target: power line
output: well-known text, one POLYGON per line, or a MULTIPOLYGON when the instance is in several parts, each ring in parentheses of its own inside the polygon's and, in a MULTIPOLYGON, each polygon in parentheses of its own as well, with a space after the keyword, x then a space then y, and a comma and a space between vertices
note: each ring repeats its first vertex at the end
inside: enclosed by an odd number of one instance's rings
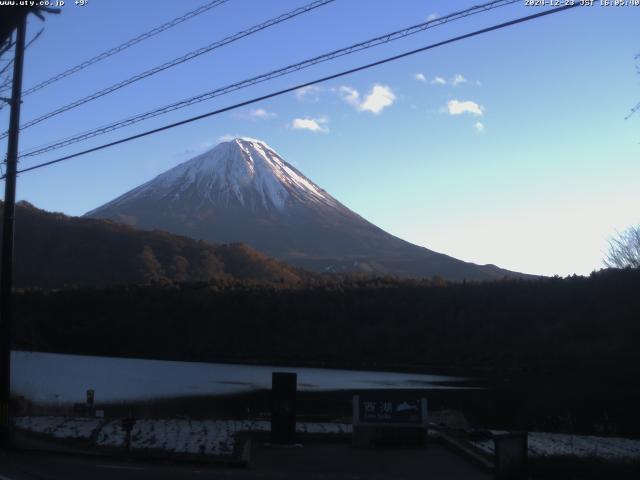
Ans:
POLYGON ((434 27, 476 14, 512 4, 521 0, 497 0, 476 6, 390 33, 309 59, 248 79, 195 96, 140 114, 69 137, 56 141, 45 146, 35 148, 21 155, 24 158, 37 155, 61 148, 91 138, 176 110, 220 96, 304 69, 308 68, 317 64, 400 39, 434 27))
MULTIPOLYGON (((22 125, 21 131, 50 118, 111 93, 131 84, 193 59, 199 56, 253 34, 298 16, 335 1, 336 0, 316 0, 311 3, 271 19, 201 48, 197 49, 177 58, 132 77, 126 79, 90 95, 73 102, 41 116, 22 125)), ((6 137, 7 131, 0 136, 0 139, 6 137)))
MULTIPOLYGON (((365 70, 438 47, 511 26, 580 6, 576 3, 544 11, 492 26, 416 49, 371 63, 330 75, 308 82, 274 92, 213 111, 124 138, 95 147, 56 159, 19 170, 18 174, 38 169, 120 144, 124 143, 196 121, 278 96, 303 88, 365 70)), ((6 177, 2 176, 0 180, 6 177)))
POLYGON ((214 0, 198 8, 157 27, 149 31, 139 35, 119 45, 99 54, 44 81, 26 90, 22 95, 23 97, 39 90, 105 59, 156 35, 177 25, 225 3, 230 0, 214 0))

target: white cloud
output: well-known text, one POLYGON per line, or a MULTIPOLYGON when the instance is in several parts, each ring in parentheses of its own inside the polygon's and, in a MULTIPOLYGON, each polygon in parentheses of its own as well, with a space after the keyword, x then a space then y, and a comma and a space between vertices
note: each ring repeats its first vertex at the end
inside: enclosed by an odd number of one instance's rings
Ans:
POLYGON ((460 74, 456 74, 453 79, 452 82, 453 85, 456 86, 467 82, 467 80, 464 76, 460 74))
POLYGON ((355 89, 351 87, 347 86, 340 86, 338 91, 343 100, 355 107, 358 108, 360 104, 360 96, 359 92, 355 89))
POLYGON ((485 127, 483 123, 481 122, 476 122, 474 126, 475 130, 479 133, 483 133, 485 131, 485 127))
POLYGON ((430 82, 430 83, 434 85, 444 85, 446 84, 446 80, 442 77, 438 77, 440 76, 436 77, 430 82))
POLYGON ((315 119, 307 117, 305 118, 295 118, 292 122, 290 127, 294 129, 307 130, 314 132, 319 132, 326 133, 330 130, 325 124, 329 121, 324 117, 315 119))
POLYGON ((390 87, 378 84, 376 84, 361 104, 359 108, 364 111, 369 111, 375 114, 378 114, 385 108, 392 105, 396 98, 396 97, 390 87))
POLYGON ((427 18, 427 21, 431 21, 434 20, 440 16, 438 14, 434 12, 435 13, 430 13, 427 18))
POLYGON ((458 115, 466 113, 470 113, 474 115, 481 116, 483 115, 484 107, 472 101, 459 101, 454 99, 449 101, 447 105, 447 110, 449 114, 454 115, 458 115))
POLYGON ((321 91, 322 93, 323 88, 313 85, 308 86, 304 87, 295 90, 295 95, 297 100, 302 101, 315 102, 319 101, 319 95, 321 91))
POLYGON ((360 111, 367 111, 378 114, 385 108, 393 104, 396 98, 391 88, 387 86, 379 84, 375 84, 367 95, 363 99, 357 90, 348 86, 343 86, 339 87, 338 92, 344 101, 353 106, 360 111))
POLYGON ((241 136, 239 135, 233 135, 228 133, 219 137, 218 140, 219 143, 231 141, 232 140, 241 136))
POLYGON ((276 116, 276 114, 272 112, 270 112, 262 108, 256 108, 258 109, 253 109, 248 112, 248 117, 254 119, 265 119, 272 118, 276 116))
POLYGON ((422 73, 418 73, 414 74, 414 79, 421 82, 426 82, 426 78, 424 74, 422 73))

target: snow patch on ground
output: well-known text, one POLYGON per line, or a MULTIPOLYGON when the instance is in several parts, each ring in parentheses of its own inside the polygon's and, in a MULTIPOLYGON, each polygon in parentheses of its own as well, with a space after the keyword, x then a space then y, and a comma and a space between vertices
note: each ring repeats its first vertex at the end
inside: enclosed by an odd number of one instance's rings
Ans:
POLYGON ((89 439, 103 421, 101 419, 85 418, 74 418, 47 416, 45 417, 21 417, 16 420, 15 425, 21 429, 44 434, 51 435, 57 438, 89 439))
POLYGON ((105 424, 100 430, 97 435, 96 444, 100 446, 111 447, 120 447, 125 446, 126 440, 126 432, 122 427, 121 420, 112 420, 105 424))
MULTIPOLYGON (((199 420, 177 419, 146 419, 135 421, 131 433, 131 451, 159 451, 170 453, 215 456, 232 456, 236 447, 236 435, 240 432, 270 432, 270 422, 265 420, 199 420)), ((46 417, 20 417, 15 420, 16 427, 23 430, 47 435, 61 439, 84 439, 95 438, 95 445, 101 447, 124 448, 128 439, 121 420, 113 420, 105 422, 99 419, 58 417, 46 417)), ((353 430, 351 424, 311 422, 298 422, 296 429, 298 433, 309 434, 350 434, 353 430)))
POLYGON ((205 421, 181 420, 141 420, 136 422, 132 431, 132 439, 131 446, 132 450, 160 450, 173 453, 180 453, 210 455, 216 456, 233 455, 235 440, 235 434, 243 429, 238 428, 237 422, 231 421, 217 421, 213 420, 205 421))
MULTIPOLYGON (((554 433, 536 432, 529 432, 528 437, 528 449, 530 457, 569 456, 584 458, 596 458, 606 460, 631 461, 640 459, 640 440, 610 437, 583 436, 554 433)), ((494 455, 494 439, 485 440, 473 441, 471 443, 487 453, 494 455)))

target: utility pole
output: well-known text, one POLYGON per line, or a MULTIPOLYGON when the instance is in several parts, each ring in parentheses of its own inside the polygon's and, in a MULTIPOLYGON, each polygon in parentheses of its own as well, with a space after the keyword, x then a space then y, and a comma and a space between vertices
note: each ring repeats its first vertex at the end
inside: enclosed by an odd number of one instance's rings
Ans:
POLYGON ((12 305, 14 236, 16 183, 22 82, 26 29, 26 13, 17 23, 12 92, 10 103, 10 117, 6 166, 5 195, 3 217, 0 288, 0 448, 7 448, 11 446, 10 404, 11 370, 12 305))

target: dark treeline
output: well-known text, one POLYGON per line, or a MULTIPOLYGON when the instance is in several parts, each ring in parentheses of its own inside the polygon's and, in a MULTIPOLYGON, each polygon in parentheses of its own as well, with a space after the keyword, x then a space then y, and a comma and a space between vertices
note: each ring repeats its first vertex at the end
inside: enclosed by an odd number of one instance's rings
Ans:
POLYGON ((107 289, 25 290, 17 297, 17 338, 20 346, 67 352, 183 360, 258 359, 368 365, 405 364, 505 370, 563 365, 578 368, 602 366, 621 367, 640 358, 640 270, 609 270, 582 277, 518 280, 487 283, 447 283, 435 280, 423 281, 342 277, 294 286, 226 281, 202 283, 112 287, 107 289))
POLYGON ((22 291, 16 298, 15 348, 85 354, 207 361, 258 361, 360 368, 408 368, 480 376, 498 393, 502 411, 523 427, 557 421, 593 423, 604 417, 617 421, 617 431, 640 433, 640 417, 635 408, 640 402, 640 270, 604 270, 587 277, 552 278, 481 283, 468 283, 344 277, 311 281, 303 285, 253 284, 231 281, 50 291, 36 290, 22 291))

